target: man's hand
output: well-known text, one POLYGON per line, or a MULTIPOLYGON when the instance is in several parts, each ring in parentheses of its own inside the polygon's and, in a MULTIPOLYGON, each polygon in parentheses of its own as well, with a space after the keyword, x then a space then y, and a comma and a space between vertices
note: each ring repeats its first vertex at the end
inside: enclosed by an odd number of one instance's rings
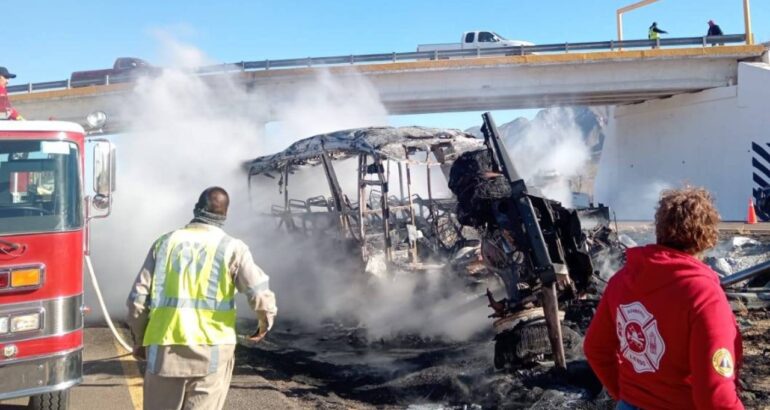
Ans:
POLYGON ((267 333, 266 329, 264 330, 263 331, 261 327, 256 330, 254 334, 248 337, 248 341, 249 340, 254 343, 258 343, 259 342, 265 337, 267 333))
POLYGON ((146 355, 144 346, 135 346, 133 350, 132 354, 134 358, 140 361, 146 361, 146 355))

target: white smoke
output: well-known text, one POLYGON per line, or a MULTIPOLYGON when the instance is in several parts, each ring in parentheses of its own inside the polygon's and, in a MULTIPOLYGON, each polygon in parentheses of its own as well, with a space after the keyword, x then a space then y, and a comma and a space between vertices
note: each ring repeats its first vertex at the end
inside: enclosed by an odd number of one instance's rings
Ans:
POLYGON ((190 35, 195 32, 191 27, 184 25, 179 25, 175 27, 173 35, 169 30, 151 30, 152 34, 158 42, 161 50, 161 56, 158 64, 164 67, 169 67, 179 69, 207 66, 216 64, 216 61, 210 58, 198 48, 193 45, 179 41, 177 35, 190 35))
MULTIPOLYGON (((374 281, 366 277, 345 250, 317 242, 303 242, 276 228, 277 220, 265 216, 271 203, 283 204, 276 181, 258 177, 249 193, 242 162, 279 151, 298 139, 332 130, 387 124, 387 116, 375 90, 361 77, 348 74, 341 79, 328 73, 321 73, 314 82, 272 106, 265 104, 269 96, 247 91, 236 81, 199 77, 179 69, 167 69, 160 77, 141 79, 120 117, 130 120, 130 132, 114 137, 119 153, 117 190, 111 217, 93 224, 92 255, 112 315, 120 320, 125 313, 124 303, 134 279, 153 241, 163 233, 179 228, 191 219, 193 206, 200 192, 208 186, 220 185, 230 192, 231 207, 225 229, 251 246, 256 261, 271 277, 271 287, 277 295, 280 316, 315 323, 330 317, 350 317, 368 327, 374 335, 385 335, 406 330, 466 337, 476 330, 487 326, 485 306, 465 309, 450 321, 436 317, 448 304, 464 303, 461 297, 452 297, 438 274, 374 281), (264 126, 268 120, 279 120, 274 133, 267 135, 264 126), (472 314, 473 318, 459 322, 458 317, 472 314), (252 210, 249 206, 249 195, 254 199, 252 210)), ((190 67, 211 61, 195 48, 162 34, 159 41, 172 67, 190 67)), ((314 195, 329 195, 323 173, 315 168, 315 175, 292 174, 289 183, 291 197, 305 199, 314 195)), ((336 167, 344 186, 351 184, 349 163, 336 167)), ((87 302, 95 306, 95 300, 89 293, 87 302)), ((95 308, 91 323, 100 317, 95 308)), ((241 316, 251 316, 242 309, 241 316)))
POLYGON ((590 150, 584 140, 582 132, 576 123, 573 110, 569 108, 553 108, 541 112, 539 120, 530 122, 523 132, 507 135, 505 143, 520 176, 527 182, 528 186, 539 188, 545 197, 559 201, 568 207, 572 205, 572 190, 569 181, 584 175, 590 159, 590 150))
MULTIPOLYGON (((361 81, 356 88, 347 83, 344 88, 328 76, 321 76, 319 82, 297 93, 293 100, 285 102, 278 110, 278 117, 284 120, 286 130, 300 130, 272 139, 266 138, 264 125, 272 108, 262 104, 263 96, 248 92, 233 81, 219 81, 215 83, 180 70, 168 69, 158 78, 143 78, 137 84, 131 104, 119 116, 130 120, 130 132, 114 137, 119 153, 118 185, 112 217, 93 224, 92 249, 97 271, 110 286, 105 290, 113 310, 120 311, 131 284, 152 242, 162 233, 178 228, 191 219, 193 206, 199 193, 208 186, 221 185, 230 192, 232 201, 228 229, 235 235, 254 236, 254 232, 237 232, 253 218, 248 209, 247 178, 241 167, 244 161, 282 149, 294 140, 335 127, 351 127, 386 122, 385 111, 375 98, 376 94, 361 81), (337 103, 324 105, 322 101, 333 101, 337 103), (313 124, 319 124, 320 129, 312 130, 313 124)), ((209 60, 191 46, 172 41, 166 36, 160 36, 168 56, 176 59, 174 66, 189 67, 209 60)))
POLYGON ((615 200, 610 205, 614 208, 622 211, 623 219, 628 220, 644 220, 648 221, 653 220, 657 205, 662 191, 667 189, 671 189, 675 186, 667 182, 661 181, 655 181, 647 184, 630 186, 625 187, 615 196, 615 200))
POLYGON ((317 75, 315 82, 299 92, 294 100, 281 102, 275 108, 277 120, 282 124, 280 135, 283 144, 278 150, 284 149, 293 140, 323 133, 352 128, 372 126, 382 126, 387 124, 387 112, 379 99, 378 93, 362 76, 351 73, 345 75, 344 83, 325 69, 317 75))

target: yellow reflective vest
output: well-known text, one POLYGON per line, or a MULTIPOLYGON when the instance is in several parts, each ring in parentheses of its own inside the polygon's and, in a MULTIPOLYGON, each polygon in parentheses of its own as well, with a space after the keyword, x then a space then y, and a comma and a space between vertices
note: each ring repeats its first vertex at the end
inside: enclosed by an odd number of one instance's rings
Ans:
POLYGON ((216 345, 236 343, 235 323, 236 319, 235 296, 236 290, 228 267, 233 251, 234 240, 221 230, 188 226, 161 237, 155 244, 156 262, 150 292, 149 320, 142 345, 216 345))
POLYGON ((649 30, 648 35, 648 39, 653 40, 659 39, 660 38, 660 34, 657 32, 651 27, 649 30))

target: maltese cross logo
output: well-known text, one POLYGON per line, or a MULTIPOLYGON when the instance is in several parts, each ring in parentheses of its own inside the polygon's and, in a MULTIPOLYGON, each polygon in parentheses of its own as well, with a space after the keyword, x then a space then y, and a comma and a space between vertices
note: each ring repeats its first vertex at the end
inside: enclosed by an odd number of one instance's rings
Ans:
POLYGON ((657 322, 652 314, 639 302, 635 302, 625 305, 620 305, 617 310, 616 320, 617 328, 617 335, 620 342, 620 349, 623 356, 630 362, 637 373, 654 372, 659 369, 660 361, 665 351, 665 344, 657 328, 657 322))

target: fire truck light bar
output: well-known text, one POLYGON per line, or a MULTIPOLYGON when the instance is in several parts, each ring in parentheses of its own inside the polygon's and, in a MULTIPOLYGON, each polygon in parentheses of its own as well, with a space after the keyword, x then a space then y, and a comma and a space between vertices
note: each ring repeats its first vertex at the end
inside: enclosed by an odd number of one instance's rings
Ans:
POLYGON ((8 328, 9 322, 8 317, 0 317, 0 334, 4 334, 8 332, 9 328, 9 326, 8 328))

